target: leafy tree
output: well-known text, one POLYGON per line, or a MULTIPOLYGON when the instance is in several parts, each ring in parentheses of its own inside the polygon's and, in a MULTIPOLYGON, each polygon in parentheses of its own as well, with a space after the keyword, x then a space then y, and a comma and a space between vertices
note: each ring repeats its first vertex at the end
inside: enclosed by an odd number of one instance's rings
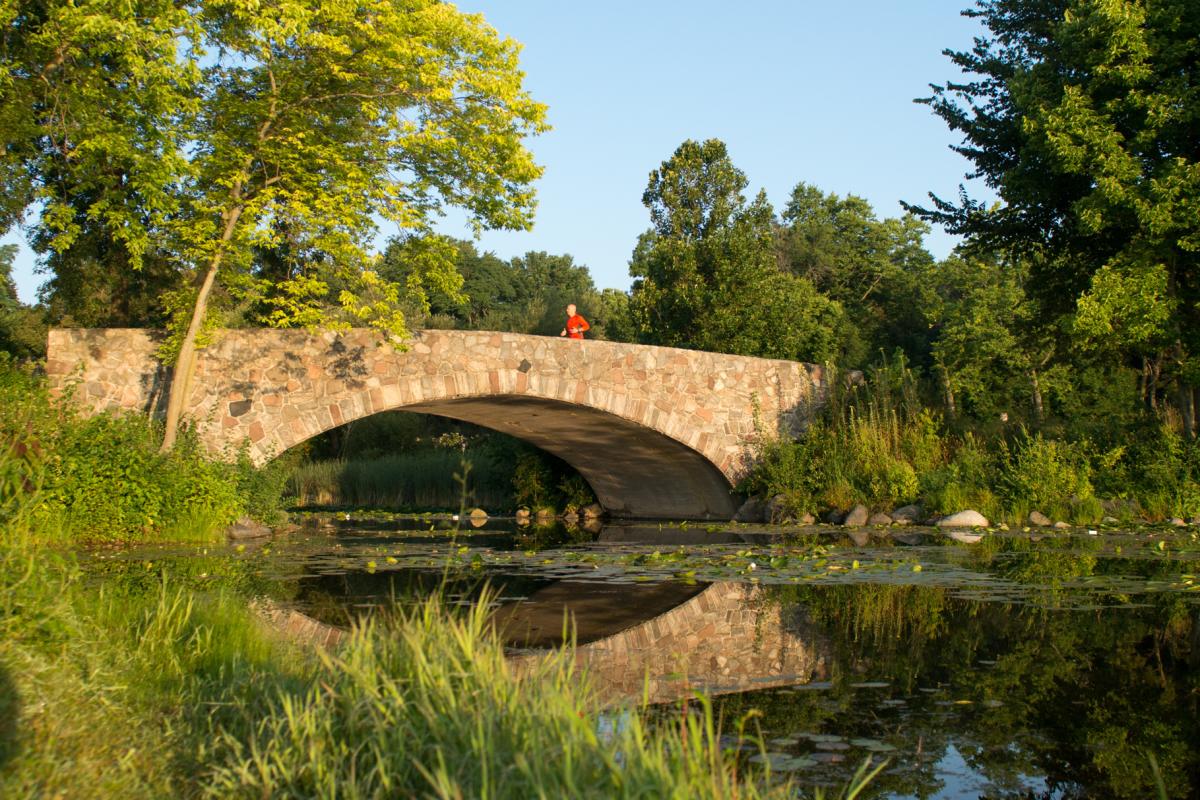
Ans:
POLYGON ((175 360, 163 447, 171 447, 212 299, 223 291, 239 302, 267 301, 272 326, 369 324, 400 337, 406 332, 400 302, 405 293, 420 298, 424 283, 453 291, 458 280, 444 249, 431 251, 422 272, 402 287, 381 278, 366 248, 379 218, 419 231, 446 205, 462 207, 478 227, 525 228, 533 211, 532 181, 540 174, 521 138, 544 129, 544 108, 523 92, 515 42, 503 39, 477 15, 466 15, 437 0, 350 0, 140 0, 116 5, 98 0, 54 0, 48 3, 19 3, 4 54, 10 59, 4 99, 23 109, 6 135, 4 175, 16 185, 23 174, 36 178, 52 248, 65 251, 82 232, 73 200, 92 193, 85 218, 103 220, 126 247, 135 268, 152 248, 172 253, 185 283, 167 298, 173 321, 175 360), (256 271, 256 256, 275 249, 286 253, 282 273, 256 271))
POLYGON ((17 249, 16 245, 2 245, 0 249, 0 353, 7 353, 19 359, 41 358, 45 354, 46 325, 37 309, 27 307, 20 302, 11 273, 17 249))
POLYGON ((1103 345, 1141 363, 1144 396, 1154 405, 1166 368, 1194 386, 1200 321, 1197 254, 1200 250, 1200 79, 1197 56, 1200 20, 1191 0, 990 0, 965 13, 982 20, 989 32, 969 51, 946 51, 969 78, 936 86, 925 101, 964 141, 955 149, 973 162, 975 171, 1002 199, 994 209, 968 197, 963 189, 957 202, 934 197, 931 208, 912 207, 917 213, 987 247, 1030 259, 1029 292, 1049 314, 1070 319, 1081 340, 1103 345))
POLYGON ((792 272, 811 281, 817 289, 843 306, 850 321, 839 333, 841 340, 839 362, 846 366, 862 366, 880 351, 901 347, 913 363, 928 364, 930 344, 926 326, 922 324, 922 307, 927 301, 923 286, 935 260, 922 244, 929 226, 910 214, 898 219, 879 220, 867 200, 852 194, 842 198, 801 182, 796 186, 782 215, 778 246, 782 260, 792 272))
POLYGON ((630 271, 634 278, 629 310, 639 339, 646 343, 777 358, 823 360, 834 354, 835 332, 841 320, 841 306, 818 292, 811 282, 779 269, 774 246, 774 213, 762 192, 749 204, 742 193, 748 183, 743 173, 732 165, 723 142, 714 139, 699 143, 686 140, 662 166, 652 172, 642 200, 651 213, 653 228, 641 237, 631 260, 630 271))

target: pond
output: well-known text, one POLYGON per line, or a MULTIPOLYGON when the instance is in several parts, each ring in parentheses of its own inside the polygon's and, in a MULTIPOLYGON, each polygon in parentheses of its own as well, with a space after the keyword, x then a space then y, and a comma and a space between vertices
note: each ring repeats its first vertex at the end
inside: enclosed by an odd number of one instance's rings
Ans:
POLYGON ((882 797, 1152 797, 1156 763, 1171 797, 1197 796, 1200 785, 1200 536, 1191 529, 991 532, 980 538, 923 529, 759 528, 631 523, 583 529, 518 527, 511 521, 490 521, 477 529, 431 518, 325 519, 288 537, 243 547, 155 548, 93 554, 89 569, 97 576, 227 587, 334 630, 356 617, 419 601, 438 589, 454 604, 470 605, 484 598, 517 666, 572 635, 578 661, 603 697, 613 702, 648 699, 664 724, 697 706, 676 702, 700 690, 711 697, 729 744, 808 785, 840 786, 866 757, 889 762, 867 794, 882 797), (738 743, 738 724, 760 744, 738 743))

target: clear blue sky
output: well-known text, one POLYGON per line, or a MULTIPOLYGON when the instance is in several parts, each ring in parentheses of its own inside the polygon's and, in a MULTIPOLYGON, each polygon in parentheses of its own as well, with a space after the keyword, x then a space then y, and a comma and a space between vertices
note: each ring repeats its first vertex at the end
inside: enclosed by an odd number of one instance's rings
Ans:
MULTIPOLYGON (((871 201, 880 217, 900 215, 899 200, 923 201, 928 190, 952 198, 970 164, 947 148, 956 140, 941 121, 911 99, 928 94, 927 84, 960 77, 941 49, 968 49, 979 26, 959 14, 969 0, 864 0, 840 3, 805 0, 771 0, 740 4, 702 0, 611 0, 599 4, 556 0, 462 0, 460 9, 482 13, 501 33, 523 43, 522 63, 531 95, 548 105, 553 130, 529 143, 546 173, 538 185, 539 207, 533 232, 484 234, 479 246, 506 258, 532 250, 567 253, 589 266, 598 286, 628 288, 628 256, 650 217, 639 201, 649 175, 684 139, 720 138, 727 143, 733 162, 748 175, 750 194, 763 187, 778 211, 799 180, 839 194, 855 193, 871 201)), ((22 300, 31 301, 40 282, 27 249, 20 256, 15 275, 22 300)), ((939 230, 926 242, 937 257, 946 255, 955 242, 939 230)), ((442 231, 467 238, 468 229, 451 218, 442 231)))

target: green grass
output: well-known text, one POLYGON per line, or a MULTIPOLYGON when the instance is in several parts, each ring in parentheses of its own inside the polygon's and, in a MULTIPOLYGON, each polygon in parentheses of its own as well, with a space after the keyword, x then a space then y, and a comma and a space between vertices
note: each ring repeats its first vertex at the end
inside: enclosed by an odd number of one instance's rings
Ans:
MULTIPOLYGON (((336 506, 404 509, 459 509, 464 487, 453 476, 462 474, 463 455, 457 451, 442 449, 409 452, 363 460, 346 461, 340 460, 323 461, 300 465, 292 474, 286 493, 300 506, 336 506)), ((467 504, 480 506, 490 511, 509 510, 514 506, 511 474, 489 460, 467 458, 471 465, 468 476, 467 504)))

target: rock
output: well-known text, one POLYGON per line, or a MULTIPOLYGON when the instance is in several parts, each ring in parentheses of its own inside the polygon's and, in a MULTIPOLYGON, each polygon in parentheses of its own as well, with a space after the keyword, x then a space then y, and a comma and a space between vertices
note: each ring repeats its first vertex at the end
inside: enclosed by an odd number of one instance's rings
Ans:
POLYGON ((739 508, 734 517, 734 522, 751 523, 758 523, 764 520, 765 505, 760 498, 752 497, 744 502, 739 508))
POLYGON ((865 505, 859 504, 853 508, 842 522, 844 526, 856 527, 865 525, 869 517, 869 512, 865 505))
POLYGON ((518 508, 514 515, 517 520, 528 520, 531 515, 529 509, 523 508, 518 508))
POLYGON ((1119 520, 1117 518, 1110 516, 1104 516, 1101 521, 1104 524, 1108 524, 1110 525, 1115 524, 1119 524, 1119 520))
POLYGON ((550 509, 545 508, 539 509, 535 512, 534 517, 538 523, 547 523, 553 520, 555 516, 554 511, 550 509))
POLYGON ((1053 528, 1060 530, 1068 529, 1072 527, 1071 524, 1061 520, 1057 521, 1053 524, 1053 528))
POLYGON ((1029 513, 1028 520, 1029 524, 1034 526, 1045 527, 1051 525, 1051 520, 1039 511, 1033 511, 1029 513))
POLYGON ((973 544, 978 543, 984 536, 979 533, 970 533, 963 531, 948 531, 947 536, 951 539, 960 543, 973 544))
POLYGON ((868 532, 861 530, 855 530, 848 533, 848 536, 857 547, 863 548, 868 546, 870 542, 870 535, 868 532))
POLYGON ((881 512, 876 512, 869 517, 866 524, 873 526, 888 526, 892 524, 893 520, 889 515, 881 512))
POLYGON ((815 524, 816 520, 814 516, 810 513, 806 512, 795 522, 800 525, 807 526, 815 524))
POLYGON ((1200 516, 1195 516, 1187 520, 1189 524, 1194 526, 1196 525, 1200 525, 1200 516))
POLYGON ((837 525, 841 523, 845 516, 842 512, 836 509, 833 509, 826 513, 823 520, 828 524, 837 525))
POLYGON ((242 540, 269 537, 271 533, 271 528, 248 517, 242 517, 226 529, 226 535, 231 540, 242 540))
POLYGON ((921 519, 923 515, 923 508, 918 504, 909 504, 896 509, 890 513, 893 522, 900 524, 910 524, 915 523, 921 519))
POLYGON ((578 514, 574 512, 567 512, 563 514, 562 519, 564 523, 570 526, 576 525, 579 522, 580 518, 578 514))
POLYGON ((987 519, 977 511, 968 509, 949 515, 937 521, 936 525, 939 527, 986 527, 990 524, 987 519))
POLYGON ((481 518, 486 520, 488 517, 488 513, 481 508, 475 507, 477 508, 472 508, 469 512, 469 517, 472 519, 477 519, 481 518))
POLYGON ((581 529, 591 534, 599 534, 603 529, 603 524, 599 519, 593 518, 585 518, 581 525, 581 529))
POLYGON ((603 507, 596 503, 592 503, 580 509, 579 512, 584 519, 598 519, 602 517, 604 513, 603 507))
POLYGON ((1170 524, 1177 527, 1181 527, 1187 525, 1183 519, 1177 517, 1170 520, 1170 524))
POLYGON ((781 494, 772 497, 766 502, 764 510, 764 521, 773 524, 784 524, 792 521, 792 516, 790 512, 790 506, 785 496, 781 494))

